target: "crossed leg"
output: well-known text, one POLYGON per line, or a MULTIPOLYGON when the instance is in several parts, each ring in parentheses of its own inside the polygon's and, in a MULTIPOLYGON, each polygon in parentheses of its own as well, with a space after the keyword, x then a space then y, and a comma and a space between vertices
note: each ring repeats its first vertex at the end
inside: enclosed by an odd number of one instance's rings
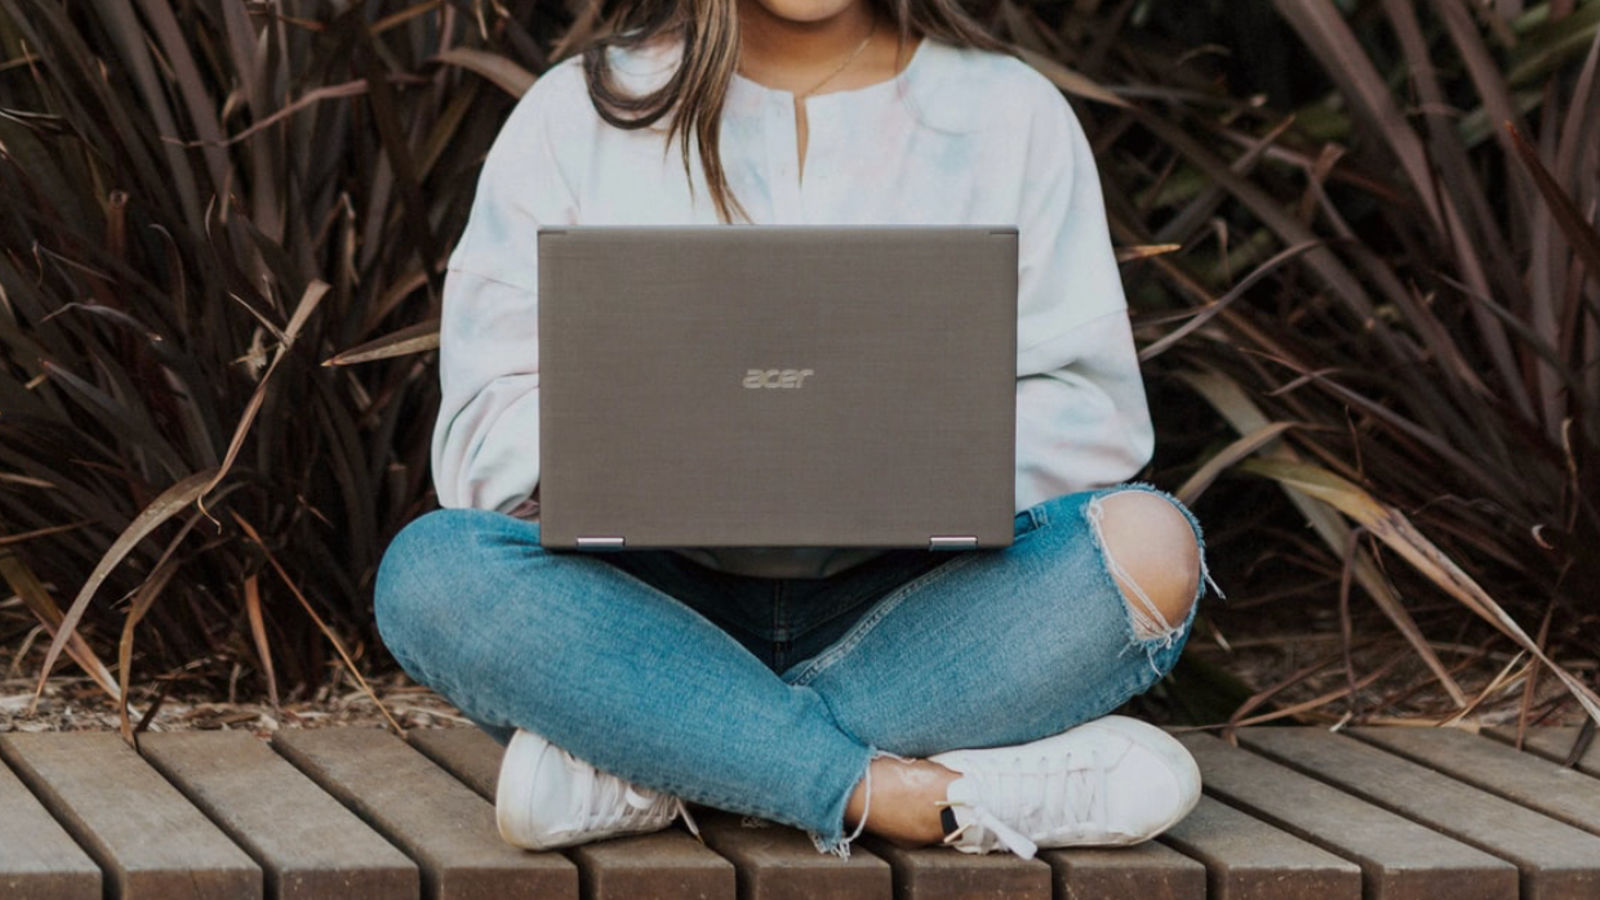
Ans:
MULTIPOLYGON (((480 722, 535 731, 604 771, 686 799, 812 829, 821 847, 838 850, 851 797, 892 753, 914 759, 950 749, 1024 743, 1105 714, 1164 674, 1180 649, 1188 615, 1143 563, 1171 559, 1125 543, 1149 543, 1161 525, 1123 519, 1160 507, 1118 491, 1060 497, 1027 511, 1032 527, 1004 552, 964 554, 900 586, 878 601, 830 648, 776 676, 731 637, 672 597, 596 559, 541 551, 535 526, 492 513, 451 510, 425 516, 394 541, 380 569, 376 610, 384 641, 413 676, 439 691, 480 722), (1139 587, 1173 627, 1162 634, 1141 625, 1128 600, 1139 587), (1117 560, 1126 577, 1112 578, 1105 558, 1117 560)), ((898 782, 924 790, 931 786, 889 770, 866 818, 892 835, 898 782)), ((1197 527, 1173 553, 1198 560, 1197 527)), ((1166 503, 1172 524, 1192 525, 1178 508, 1166 503)))
MULTIPOLYGON (((1200 544, 1187 516, 1163 496, 1138 489, 1111 493, 1089 506, 1087 513, 1102 546, 1103 557, 1129 613, 1135 636, 1148 640, 1158 639, 1185 623, 1196 600, 1201 574, 1200 544)), ((860 826, 872 788, 870 818, 864 828, 901 845, 911 846, 937 842, 944 832, 935 804, 959 774, 930 760, 880 756, 870 761, 870 774, 855 786, 845 809, 846 827, 860 826)))

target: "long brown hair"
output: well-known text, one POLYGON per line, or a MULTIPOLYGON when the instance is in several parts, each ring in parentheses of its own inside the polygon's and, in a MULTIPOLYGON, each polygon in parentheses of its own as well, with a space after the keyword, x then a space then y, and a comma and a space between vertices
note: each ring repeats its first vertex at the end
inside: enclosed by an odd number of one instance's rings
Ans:
MULTIPOLYGON (((608 124, 625 129, 645 128, 671 114, 666 141, 680 140, 686 178, 689 174, 691 130, 700 154, 705 178, 721 222, 731 223, 735 209, 746 222, 751 219, 728 188, 719 150, 720 122, 728 88, 739 58, 739 28, 735 0, 592 0, 552 53, 557 61, 580 51, 589 94, 596 111, 608 124), (649 93, 635 95, 619 90, 612 78, 606 50, 640 48, 676 32, 684 48, 677 67, 668 80, 649 93)), ((935 38, 954 45, 1010 53, 1012 48, 994 36, 956 0, 865 0, 875 11, 895 22, 900 56, 914 35, 935 38)))

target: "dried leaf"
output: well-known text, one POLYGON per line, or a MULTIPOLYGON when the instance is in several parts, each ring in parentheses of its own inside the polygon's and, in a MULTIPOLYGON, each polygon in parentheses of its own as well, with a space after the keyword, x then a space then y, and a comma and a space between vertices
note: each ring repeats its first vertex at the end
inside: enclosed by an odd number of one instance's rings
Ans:
POLYGON ((1207 461, 1175 492, 1175 496, 1186 505, 1192 505, 1220 474, 1275 440, 1285 431, 1296 426, 1291 422, 1273 422, 1234 441, 1207 461))
MULTIPOLYGON (((1369 555, 1359 548, 1350 560, 1355 579, 1402 634, 1444 688, 1458 708, 1467 702, 1465 694, 1448 672, 1369 555)), ((1258 434, 1270 425, 1267 419, 1237 383, 1216 374, 1188 372, 1181 375, 1182 379, 1203 396, 1242 435, 1258 434)), ((1290 501, 1334 554, 1343 557, 1350 544, 1350 529, 1327 504, 1291 485, 1283 484, 1290 501)), ((1265 446, 1273 459, 1292 464, 1299 463, 1299 456, 1286 446, 1268 442, 1265 446)))
POLYGON ((119 691, 117 695, 120 729, 125 741, 136 748, 133 726, 129 716, 127 700, 131 680, 132 656, 135 628, 157 598, 164 590, 179 567, 178 561, 168 558, 156 567, 137 591, 125 618, 118 646, 119 675, 118 679, 119 691))
POLYGON ((309 91, 301 97, 229 138, 218 140, 181 141, 175 138, 165 138, 168 142, 186 148, 214 146, 227 147, 243 141, 308 107, 329 100, 362 95, 368 91, 368 85, 364 80, 324 86, 309 91))
POLYGON ((499 54, 468 47, 453 47, 436 55, 437 61, 465 68, 487 79, 512 96, 520 98, 531 88, 537 76, 513 61, 499 54))
MULTIPOLYGON (((61 633, 62 613, 49 593, 30 568, 10 550, 0 550, 0 575, 40 622, 57 644, 61 633)), ((68 653, 84 672, 113 698, 120 696, 114 678, 79 634, 70 633, 65 645, 68 653)), ((38 695, 37 690, 27 710, 32 713, 36 706, 38 695)))
POLYGON ((0 535, 0 548, 25 542, 36 539, 74 531, 86 525, 91 524, 91 520, 84 519, 70 524, 50 527, 13 535, 0 535))
POLYGON ((217 486, 230 470, 263 402, 272 375, 297 338, 299 331, 330 287, 324 282, 317 281, 308 286, 283 333, 283 341, 278 348, 266 372, 261 378, 235 429, 234 434, 223 460, 210 483, 206 484, 199 497, 200 507, 204 510, 204 496, 217 486))
POLYGON ((1289 486, 1329 504, 1364 526, 1431 581, 1510 638, 1548 667, 1567 687, 1592 719, 1600 721, 1600 698, 1577 677, 1549 659, 1519 624, 1452 560, 1417 530, 1399 510, 1381 503, 1359 487, 1319 467, 1286 461, 1261 459, 1248 462, 1241 467, 1289 486))
POLYGON ((1117 247, 1115 253, 1116 258, 1119 263, 1129 262, 1172 253, 1182 249, 1182 245, 1173 243, 1117 247))
POLYGON ((214 474, 211 469, 191 475, 172 485, 142 510, 113 543, 89 577, 68 609, 49 647, 35 687, 34 697, 35 703, 42 693, 46 680, 68 637, 73 636, 77 625, 94 594, 111 572, 141 540, 201 496, 214 474))
POLYGON ((323 366, 343 366, 430 351, 439 348, 439 320, 435 319, 408 327, 342 352, 324 361, 323 366))
POLYGON ((253 574, 245 579, 243 588, 247 612, 255 645, 266 677, 270 703, 276 715, 279 710, 279 700, 273 663, 262 612, 259 588, 258 577, 253 574))
POLYGON ((404 731, 393 718, 355 665, 340 639, 323 620, 266 546, 253 526, 235 511, 233 518, 259 548, 284 584, 291 592, 324 635, 334 647, 352 676, 382 714, 396 734, 404 736, 404 731))

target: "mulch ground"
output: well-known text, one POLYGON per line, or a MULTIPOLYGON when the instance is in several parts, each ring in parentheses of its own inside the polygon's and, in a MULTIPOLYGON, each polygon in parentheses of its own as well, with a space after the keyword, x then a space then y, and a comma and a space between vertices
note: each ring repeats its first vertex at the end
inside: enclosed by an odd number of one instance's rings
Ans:
MULTIPOLYGON (((1395 634, 1366 622, 1347 651, 1337 622, 1314 616, 1278 621, 1260 609, 1238 609, 1200 618, 1185 657, 1233 681, 1234 694, 1224 703, 1196 704, 1191 698, 1210 689, 1194 683, 1204 675, 1190 667, 1177 673, 1186 683, 1164 686, 1136 702, 1134 712, 1160 722, 1179 724, 1222 724, 1231 716, 1244 692, 1265 695, 1241 716, 1246 724, 1262 721, 1333 726, 1356 722, 1434 724, 1446 722, 1470 728, 1515 723, 1525 707, 1531 724, 1574 725, 1583 722, 1583 712, 1554 677, 1528 666, 1526 656, 1511 652, 1505 641, 1491 638, 1432 644, 1470 703, 1465 710, 1455 705, 1414 652, 1395 634)), ((340 669, 309 696, 287 696, 278 706, 242 694, 229 703, 227 690, 200 691, 186 680, 162 697, 156 683, 136 684, 130 691, 130 720, 150 730, 243 729, 264 737, 281 728, 386 725, 377 703, 340 669)), ((35 640, 17 660, 17 647, 0 646, 0 732, 114 730, 119 727, 118 704, 64 657, 34 704, 35 679, 48 640, 35 640)), ((472 726, 451 704, 396 670, 368 677, 378 701, 402 728, 472 726)), ((1563 660, 1569 670, 1593 682, 1597 674, 1595 661, 1563 660)))
MULTIPOLYGON (((277 708, 265 702, 222 702, 202 697, 164 697, 144 727, 155 732, 187 730, 247 730, 263 738, 282 728, 310 728, 340 726, 383 726, 386 720, 366 692, 345 686, 336 691, 325 687, 307 700, 281 703, 277 708)), ((35 679, 14 677, 0 680, 0 732, 115 730, 119 728, 119 706, 88 677, 64 676, 50 678, 32 713, 28 711, 34 695, 35 679)), ((435 693, 398 675, 371 683, 375 693, 392 718, 404 728, 470 726, 471 722, 435 693)), ((158 694, 152 686, 136 686, 130 689, 130 721, 138 723, 158 694)))

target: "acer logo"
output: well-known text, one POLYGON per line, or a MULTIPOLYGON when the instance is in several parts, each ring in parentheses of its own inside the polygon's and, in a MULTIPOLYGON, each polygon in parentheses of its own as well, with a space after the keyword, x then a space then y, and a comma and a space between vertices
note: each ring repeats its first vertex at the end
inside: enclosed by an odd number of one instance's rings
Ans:
POLYGON ((815 374, 812 369, 749 369, 742 382, 743 386, 748 389, 773 388, 798 389, 802 387, 805 377, 815 374))

